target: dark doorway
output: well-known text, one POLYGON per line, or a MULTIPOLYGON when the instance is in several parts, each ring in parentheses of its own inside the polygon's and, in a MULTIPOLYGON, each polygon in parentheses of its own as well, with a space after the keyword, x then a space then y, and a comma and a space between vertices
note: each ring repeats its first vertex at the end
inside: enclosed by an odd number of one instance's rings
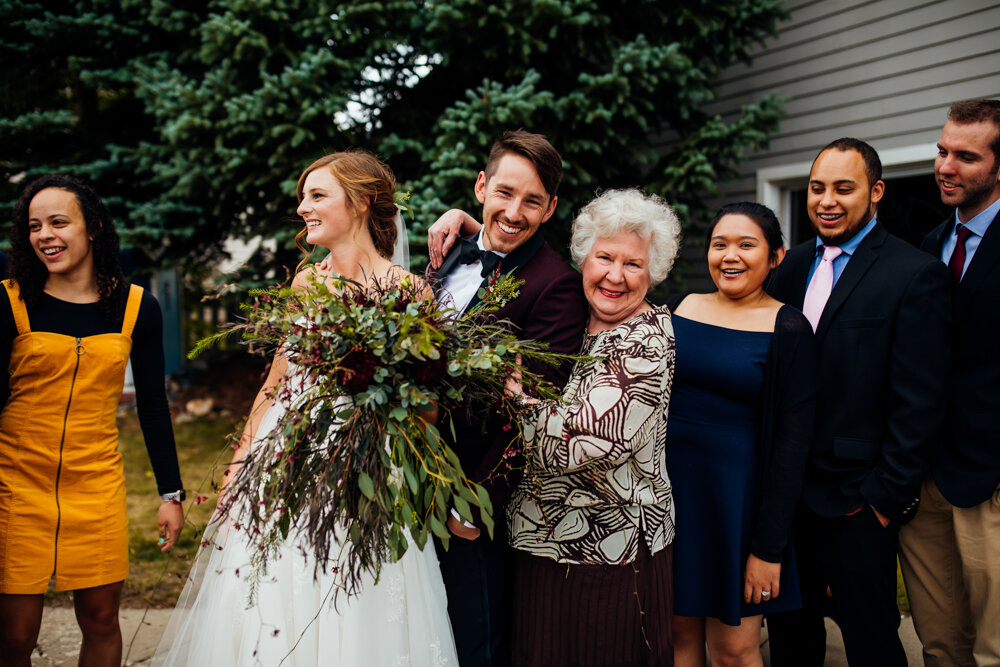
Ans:
MULTIPOLYGON (((886 187, 885 194, 878 208, 878 219, 891 233, 915 245, 919 246, 925 234, 931 230, 952 214, 953 209, 944 206, 940 201, 938 188, 932 173, 918 176, 885 179, 886 187)), ((789 244, 793 246, 815 236, 806 209, 806 188, 791 191, 790 201, 791 207, 790 223, 791 237, 789 244)))

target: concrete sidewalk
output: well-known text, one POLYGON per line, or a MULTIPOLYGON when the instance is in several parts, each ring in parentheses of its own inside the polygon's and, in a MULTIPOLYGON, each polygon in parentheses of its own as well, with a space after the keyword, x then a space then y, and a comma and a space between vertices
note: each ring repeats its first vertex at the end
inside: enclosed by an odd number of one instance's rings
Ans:
MULTIPOLYGON (((826 618, 827 636, 827 647, 825 667, 847 667, 848 663, 844 651, 842 636, 838 626, 830 618, 826 618)), ((901 620, 899 632, 900 638, 907 656, 909 667, 922 667, 923 664, 921 646, 915 633, 911 616, 904 616, 901 620)), ((770 667, 767 639, 766 627, 762 632, 762 650, 765 667, 770 667)))
MULTIPOLYGON (((37 646, 32 656, 32 667, 76 667, 81 637, 72 607, 45 607, 42 624, 37 646)), ((157 609, 123 608, 120 612, 120 621, 125 649, 123 655, 128 654, 125 665, 148 665, 173 609, 157 609)))
MULTIPOLYGON (((37 648, 32 657, 32 667, 71 667, 76 665, 81 636, 71 607, 46 607, 37 648)), ((154 609, 122 608, 120 618, 127 659, 125 665, 148 665, 171 613, 172 609, 154 609)), ((827 619, 828 640, 826 667, 847 667, 840 632, 835 623, 827 619)), ((901 623, 900 634, 911 667, 922 666, 920 647, 910 617, 904 617, 901 623)), ((765 630, 762 634, 765 667, 769 665, 765 630)))

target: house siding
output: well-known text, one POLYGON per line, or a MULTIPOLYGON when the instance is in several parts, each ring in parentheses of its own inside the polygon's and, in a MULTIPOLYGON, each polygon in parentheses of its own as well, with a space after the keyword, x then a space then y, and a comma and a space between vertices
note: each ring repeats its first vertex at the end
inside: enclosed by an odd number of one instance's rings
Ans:
MULTIPOLYGON (((919 3, 912 0, 791 0, 786 4, 791 16, 779 25, 779 34, 753 53, 753 63, 730 66, 720 77, 716 100, 705 109, 726 119, 736 118, 742 105, 755 103, 769 91, 785 97, 785 115, 767 150, 750 154, 739 169, 740 177, 721 185, 722 195, 709 201, 711 208, 732 200, 767 200, 758 171, 781 171, 786 185, 800 179, 803 188, 809 163, 821 147, 838 137, 853 136, 871 143, 883 156, 888 176, 896 170, 930 170, 934 156, 933 149, 951 102, 974 97, 1000 97, 1000 0, 939 0, 919 3), (900 155, 900 165, 885 160, 885 155, 900 155)), ((703 245, 696 229, 682 254, 681 270, 688 289, 709 289, 711 285, 704 267, 703 245)), ((695 221, 701 229, 707 221, 695 221)), ((779 216, 788 214, 778 206, 779 216)))

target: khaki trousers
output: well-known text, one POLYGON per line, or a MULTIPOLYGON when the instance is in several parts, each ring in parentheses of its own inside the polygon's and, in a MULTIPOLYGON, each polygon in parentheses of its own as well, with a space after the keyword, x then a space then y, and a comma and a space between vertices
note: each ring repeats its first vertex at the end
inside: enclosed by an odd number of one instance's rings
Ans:
POLYGON ((1000 667, 1000 490, 988 500, 971 508, 958 508, 947 502, 932 480, 927 480, 922 487, 919 510, 912 522, 900 530, 900 563, 910 602, 916 634, 922 643, 925 665, 929 667, 1000 667))

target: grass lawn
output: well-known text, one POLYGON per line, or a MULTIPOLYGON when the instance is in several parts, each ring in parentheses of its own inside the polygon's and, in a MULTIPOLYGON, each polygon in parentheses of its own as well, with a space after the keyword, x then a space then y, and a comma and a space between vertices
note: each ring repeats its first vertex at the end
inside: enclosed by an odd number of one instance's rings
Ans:
POLYGON ((897 571, 896 575, 897 595, 897 605, 901 613, 910 614, 910 607, 902 576, 897 560, 897 571))
MULTIPOLYGON (((191 560, 196 553, 206 524, 216 505, 217 495, 212 486, 212 479, 218 482, 225 464, 231 460, 232 452, 226 438, 238 424, 238 419, 203 418, 176 424, 174 428, 181 473, 188 497, 184 504, 185 524, 179 543, 168 555, 159 551, 156 514, 161 503, 137 418, 133 410, 118 419, 120 435, 119 445, 125 462, 129 532, 129 551, 130 575, 125 584, 122 606, 173 606, 182 588, 191 560), (206 497, 200 504, 195 501, 199 495, 206 497)), ((71 604, 70 594, 50 591, 45 600, 51 604, 71 604)))
POLYGON ((130 575, 125 584, 123 604, 142 606, 149 604, 156 606, 173 605, 182 588, 191 560, 196 553, 206 524, 215 508, 217 499, 212 483, 221 481, 221 474, 233 455, 227 437, 239 423, 237 419, 203 418, 176 424, 174 428, 181 474, 187 493, 187 500, 184 504, 185 524, 179 543, 169 554, 162 553, 158 546, 156 513, 161 502, 136 416, 132 410, 127 416, 119 418, 120 446, 125 462, 129 532, 130 575))

